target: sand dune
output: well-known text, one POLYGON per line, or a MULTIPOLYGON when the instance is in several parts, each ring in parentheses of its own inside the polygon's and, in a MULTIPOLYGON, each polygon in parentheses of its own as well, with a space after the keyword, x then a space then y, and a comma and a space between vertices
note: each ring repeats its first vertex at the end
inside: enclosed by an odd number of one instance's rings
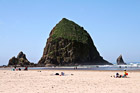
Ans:
MULTIPOLYGON (((114 78, 110 76, 113 75, 117 72, 113 71, 62 71, 67 75, 63 76, 56 76, 52 74, 63 72, 61 71, 52 70, 46 71, 48 70, 40 71, 42 72, 36 70, 28 71, 16 71, 0 70, 0 93, 140 93, 139 87, 140 85, 140 72, 133 71, 129 72, 129 77, 127 78, 114 78)), ((119 71, 119 73, 123 74, 124 73, 119 71)))

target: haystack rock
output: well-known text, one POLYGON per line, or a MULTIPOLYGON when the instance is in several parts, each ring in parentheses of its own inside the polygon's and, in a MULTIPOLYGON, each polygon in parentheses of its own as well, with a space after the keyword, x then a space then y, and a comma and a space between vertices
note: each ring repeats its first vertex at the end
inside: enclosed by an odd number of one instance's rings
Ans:
POLYGON ((25 54, 22 52, 20 52, 17 57, 16 59, 16 57, 12 57, 9 61, 8 66, 27 66, 31 64, 27 59, 25 54))
POLYGON ((117 65, 126 65, 126 64, 123 59, 121 54, 117 59, 117 65))
POLYGON ((76 65, 112 65, 112 64, 108 62, 101 57, 94 44, 90 36, 86 30, 84 30, 84 28, 79 26, 79 25, 65 18, 63 18, 52 30, 50 33, 49 37, 47 40, 46 46, 45 46, 42 58, 39 60, 38 65, 42 66, 49 65, 61 66, 76 65))

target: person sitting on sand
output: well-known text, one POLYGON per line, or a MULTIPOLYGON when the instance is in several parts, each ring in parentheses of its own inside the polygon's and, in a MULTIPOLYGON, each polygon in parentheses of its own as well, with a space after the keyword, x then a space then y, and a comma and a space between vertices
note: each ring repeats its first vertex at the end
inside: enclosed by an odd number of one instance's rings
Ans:
POLYGON ((124 75, 121 77, 127 77, 128 73, 127 74, 126 70, 124 70, 124 75))
POLYGON ((12 70, 13 71, 15 71, 14 67, 12 70))
POLYGON ((64 76, 64 72, 61 72, 61 76, 64 76))
POLYGON ((120 73, 116 73, 116 77, 114 74, 114 78, 121 78, 123 76, 118 74, 120 73))
POLYGON ((116 73, 116 78, 119 78, 119 73, 116 73))
POLYGON ((21 71, 21 68, 17 69, 20 71, 21 71))

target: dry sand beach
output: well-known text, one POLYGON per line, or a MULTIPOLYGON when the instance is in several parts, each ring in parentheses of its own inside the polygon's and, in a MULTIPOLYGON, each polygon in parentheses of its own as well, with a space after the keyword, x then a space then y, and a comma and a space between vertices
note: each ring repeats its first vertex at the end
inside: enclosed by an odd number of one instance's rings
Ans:
POLYGON ((111 77, 111 75, 115 75, 116 72, 120 72, 118 73, 123 74, 123 71, 88 71, 68 70, 63 71, 65 74, 65 76, 57 76, 52 74, 63 72, 60 70, 45 70, 39 71, 39 70, 19 71, 14 71, 4 70, 0 70, 0 93, 140 93, 139 86, 140 88, 140 72, 138 71, 129 71, 128 70, 129 76, 128 78, 115 78, 111 77))

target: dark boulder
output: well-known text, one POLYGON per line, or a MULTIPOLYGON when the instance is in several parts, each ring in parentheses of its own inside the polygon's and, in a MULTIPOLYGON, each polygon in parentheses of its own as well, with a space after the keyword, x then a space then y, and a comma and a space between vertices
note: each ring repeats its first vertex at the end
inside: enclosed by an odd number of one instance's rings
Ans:
POLYGON ((38 63, 41 67, 42 64, 42 66, 50 64, 53 65, 58 66, 58 65, 62 66, 67 65, 110 65, 112 64, 108 62, 101 57, 94 44, 90 36, 86 30, 85 31, 83 27, 81 27, 75 23, 65 18, 63 18, 52 30, 50 33, 49 37, 47 40, 46 46, 45 46, 42 58, 40 59, 38 63))
POLYGON ((123 59, 121 54, 117 59, 117 65, 126 65, 126 64, 123 59))

